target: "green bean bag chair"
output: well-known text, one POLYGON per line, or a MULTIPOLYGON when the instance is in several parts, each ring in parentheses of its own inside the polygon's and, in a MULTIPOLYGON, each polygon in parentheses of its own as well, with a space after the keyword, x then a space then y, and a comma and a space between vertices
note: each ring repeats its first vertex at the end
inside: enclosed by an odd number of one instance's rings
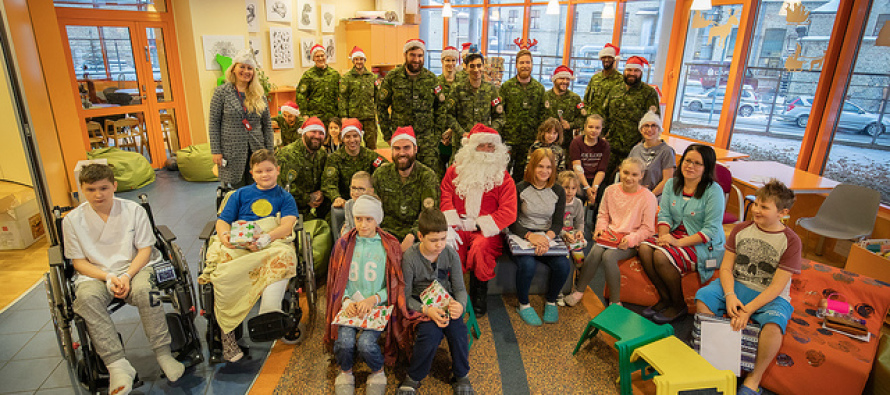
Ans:
POLYGON ((179 150, 176 154, 177 163, 181 175, 186 181, 195 182, 209 182, 218 181, 218 177, 213 172, 213 165, 210 143, 204 143, 206 144, 194 145, 179 150))
POLYGON ((328 265, 328 261, 333 245, 333 237, 328 222, 321 219, 304 221, 304 229, 311 235, 314 263, 315 275, 316 279, 322 279, 326 278, 326 273, 328 265))
POLYGON ((87 153, 87 158, 92 160, 99 159, 107 159, 109 165, 112 165, 115 178, 118 184, 117 192, 121 192, 141 188, 150 184, 155 181, 155 172, 148 160, 142 155, 136 152, 124 151, 114 147, 95 149, 87 153))

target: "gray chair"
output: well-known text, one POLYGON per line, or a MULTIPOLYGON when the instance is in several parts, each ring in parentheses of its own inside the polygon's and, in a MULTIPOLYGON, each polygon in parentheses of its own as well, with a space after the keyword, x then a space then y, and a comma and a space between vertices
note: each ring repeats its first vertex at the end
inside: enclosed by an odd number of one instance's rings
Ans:
POLYGON ((879 207, 881 196, 879 192, 865 187, 848 184, 840 184, 832 190, 819 209, 815 217, 799 218, 796 223, 808 231, 821 235, 816 250, 816 254, 821 255, 825 237, 844 240, 863 238, 868 236, 872 233, 879 207))

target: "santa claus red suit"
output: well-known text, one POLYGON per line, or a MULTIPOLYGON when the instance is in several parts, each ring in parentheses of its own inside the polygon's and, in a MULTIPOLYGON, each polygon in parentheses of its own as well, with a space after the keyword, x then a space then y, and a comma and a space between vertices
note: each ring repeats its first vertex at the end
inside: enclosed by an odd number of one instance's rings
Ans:
POLYGON ((508 152, 496 130, 481 124, 476 124, 463 140, 463 146, 455 156, 455 162, 446 172, 442 180, 440 206, 450 226, 449 239, 460 255, 464 270, 471 273, 469 293, 476 315, 484 315, 487 309, 486 299, 487 283, 495 274, 496 259, 503 253, 503 241, 500 231, 516 221, 517 196, 514 182, 506 170, 509 159, 508 152))

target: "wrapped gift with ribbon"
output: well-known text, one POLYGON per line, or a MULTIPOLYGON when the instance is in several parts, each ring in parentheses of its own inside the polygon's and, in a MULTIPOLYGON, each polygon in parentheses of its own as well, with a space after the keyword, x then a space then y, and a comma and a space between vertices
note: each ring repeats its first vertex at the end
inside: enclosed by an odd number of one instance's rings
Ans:
POLYGON ((237 247, 247 249, 249 245, 255 241, 260 236, 264 233, 261 227, 257 223, 253 221, 238 220, 231 223, 230 238, 229 242, 237 247))
POLYGON ((349 305, 356 302, 351 299, 347 299, 343 302, 342 307, 333 320, 332 325, 339 325, 372 330, 380 331, 384 330, 392 314, 393 309, 393 305, 381 306, 376 306, 370 310, 368 314, 363 317, 345 317, 344 313, 349 305))
POLYGON ((433 280, 431 284, 420 294, 420 299, 424 306, 431 307, 436 307, 445 310, 453 299, 452 297, 437 280, 433 280))
POLYGON ((609 229, 605 229, 599 236, 595 241, 598 244, 603 247, 609 248, 616 249, 626 235, 620 232, 616 232, 609 229))

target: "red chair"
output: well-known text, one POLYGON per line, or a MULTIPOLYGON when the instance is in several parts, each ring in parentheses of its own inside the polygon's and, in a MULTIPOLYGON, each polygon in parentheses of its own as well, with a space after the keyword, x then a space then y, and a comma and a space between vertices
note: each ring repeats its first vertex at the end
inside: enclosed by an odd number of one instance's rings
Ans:
POLYGON ((738 214, 724 211, 723 224, 732 224, 740 222, 744 220, 744 199, 740 189, 733 184, 733 179, 731 171, 724 165, 718 162, 715 167, 716 179, 717 182, 721 187, 723 189, 727 205, 729 202, 729 194, 734 190, 736 194, 739 207, 738 208, 738 214))

